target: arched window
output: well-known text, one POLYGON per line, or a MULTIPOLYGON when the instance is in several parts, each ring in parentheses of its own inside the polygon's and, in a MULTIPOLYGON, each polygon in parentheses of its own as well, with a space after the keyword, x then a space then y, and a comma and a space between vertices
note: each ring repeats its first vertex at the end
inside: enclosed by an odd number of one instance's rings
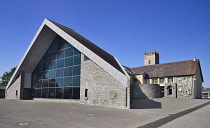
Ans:
POLYGON ((151 61, 149 59, 148 64, 151 64, 151 61))

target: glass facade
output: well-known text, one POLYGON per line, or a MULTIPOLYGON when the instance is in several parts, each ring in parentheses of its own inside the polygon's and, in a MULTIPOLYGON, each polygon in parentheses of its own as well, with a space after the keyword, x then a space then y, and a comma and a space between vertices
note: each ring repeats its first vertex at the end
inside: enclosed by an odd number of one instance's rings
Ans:
POLYGON ((70 44, 63 39, 61 37, 57 36, 35 69, 32 74, 32 84, 35 91, 35 98, 40 98, 71 99, 80 99, 80 77, 81 53, 75 48, 70 44))

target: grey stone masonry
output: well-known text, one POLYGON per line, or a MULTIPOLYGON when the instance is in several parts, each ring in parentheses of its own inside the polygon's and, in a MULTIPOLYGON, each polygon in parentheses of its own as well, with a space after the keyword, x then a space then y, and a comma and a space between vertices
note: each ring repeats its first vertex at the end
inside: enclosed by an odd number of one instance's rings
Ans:
POLYGON ((145 65, 150 65, 159 64, 159 53, 155 51, 147 53, 145 51, 144 56, 144 65, 147 66, 145 65))
POLYGON ((193 98, 193 77, 191 76, 184 76, 182 77, 175 77, 175 80, 177 84, 177 98, 184 98, 182 97, 189 98, 193 98))
POLYGON ((160 88, 159 84, 136 84, 138 83, 134 84, 131 86, 131 94, 132 98, 146 98, 144 99, 153 98, 160 98, 160 88))
POLYGON ((175 83, 167 83, 166 85, 165 83, 164 90, 164 97, 178 98, 177 97, 177 84, 175 83))
POLYGON ((6 90, 5 89, 6 95, 6 97, 4 98, 9 99, 16 99, 20 100, 20 96, 21 86, 21 76, 20 74, 19 78, 17 78, 13 84, 6 90))
POLYGON ((123 108, 129 108, 130 104, 130 103, 126 98, 130 97, 126 94, 126 89, 129 94, 129 88, 123 85, 113 77, 101 68, 88 58, 83 55, 82 54, 81 61, 81 68, 80 87, 80 103, 85 104, 87 104, 99 106, 105 106, 123 108))

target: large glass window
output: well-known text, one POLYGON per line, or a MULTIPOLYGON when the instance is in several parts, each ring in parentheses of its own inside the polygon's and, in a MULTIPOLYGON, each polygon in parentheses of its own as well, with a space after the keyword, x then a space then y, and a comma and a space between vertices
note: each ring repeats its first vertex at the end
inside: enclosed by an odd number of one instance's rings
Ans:
POLYGON ((32 77, 32 83, 33 87, 35 90, 35 98, 48 98, 69 99, 79 99, 80 97, 80 74, 81 56, 81 52, 79 51, 75 48, 69 43, 60 37, 58 35, 52 43, 43 57, 40 61, 36 68, 34 69, 32 77))

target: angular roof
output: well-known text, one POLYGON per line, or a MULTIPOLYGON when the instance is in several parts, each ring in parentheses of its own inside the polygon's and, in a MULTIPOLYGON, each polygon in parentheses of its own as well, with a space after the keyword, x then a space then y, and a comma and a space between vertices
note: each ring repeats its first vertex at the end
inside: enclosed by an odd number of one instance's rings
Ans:
POLYGON ((210 88, 202 88, 202 92, 210 92, 210 88))
MULTIPOLYGON (((183 61, 167 63, 152 65, 143 66, 141 67, 131 68, 134 72, 135 74, 142 73, 147 73, 149 77, 149 78, 160 77, 176 76, 180 76, 193 75, 196 73, 196 70, 199 65, 200 68, 200 64, 198 59, 194 60, 196 61, 192 60, 183 61)), ((201 75, 202 77, 202 74, 201 75)))
POLYGON ((114 67, 122 73, 125 74, 118 63, 113 56, 108 53, 91 42, 82 36, 72 29, 69 28, 60 24, 50 20, 53 23, 61 29, 67 33, 82 44, 93 52, 99 56, 114 67))
POLYGON ((6 88, 7 90, 13 82, 14 82, 21 72, 32 73, 36 66, 50 46, 52 42, 55 38, 58 35, 64 39, 73 46, 99 66, 105 71, 112 76, 118 81, 125 86, 127 86, 127 80, 129 76, 124 69, 117 59, 91 42, 73 30, 48 19, 45 19, 34 37, 25 53, 17 67, 15 71, 6 88))

